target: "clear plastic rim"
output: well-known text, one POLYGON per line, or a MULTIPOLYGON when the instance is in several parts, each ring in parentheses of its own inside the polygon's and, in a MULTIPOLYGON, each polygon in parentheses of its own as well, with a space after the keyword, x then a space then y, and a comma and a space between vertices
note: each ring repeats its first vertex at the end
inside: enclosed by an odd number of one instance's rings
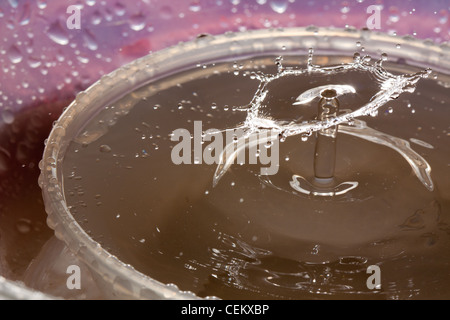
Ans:
POLYGON ((48 295, 44 293, 32 290, 28 288, 23 284, 19 282, 14 282, 7 279, 1 276, 0 277, 0 300, 52 300, 57 298, 48 295))
POLYGON ((56 123, 47 141, 40 167, 39 184, 42 190, 49 226, 55 230, 55 235, 60 239, 108 285, 118 296, 140 299, 202 299, 191 292, 181 291, 175 284, 164 284, 141 273, 109 253, 90 237, 75 220, 67 207, 64 197, 62 179, 62 163, 67 146, 79 133, 83 126, 101 107, 118 99, 136 88, 185 69, 194 67, 199 63, 236 60, 252 56, 276 54, 304 54, 311 46, 320 54, 353 53, 357 49, 355 42, 360 41, 368 54, 378 55, 384 52, 391 57, 404 58, 406 63, 420 67, 430 67, 434 70, 449 73, 450 67, 450 46, 446 43, 438 45, 429 40, 419 40, 409 36, 402 38, 368 30, 342 29, 308 27, 304 28, 274 29, 250 31, 203 37, 162 50, 134 61, 104 76, 85 91, 80 93, 64 112, 56 123), (399 44, 403 50, 397 49, 399 44))

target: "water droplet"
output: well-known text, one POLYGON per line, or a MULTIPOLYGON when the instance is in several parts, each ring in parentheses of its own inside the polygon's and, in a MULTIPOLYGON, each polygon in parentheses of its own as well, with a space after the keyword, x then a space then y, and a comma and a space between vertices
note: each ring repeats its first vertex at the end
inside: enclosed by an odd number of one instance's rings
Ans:
POLYGON ((201 10, 201 6, 199 2, 200 1, 195 1, 191 3, 189 7, 189 10, 193 12, 199 12, 201 10))
POLYGON ((274 12, 281 14, 285 12, 286 11, 288 7, 288 3, 285 1, 280 0, 270 1, 270 6, 274 12))
POLYGON ((83 35, 83 39, 85 43, 85 44, 90 50, 94 51, 98 49, 98 45, 96 40, 94 36, 88 29, 84 29, 83 35))
POLYGON ((23 58, 22 54, 18 48, 14 45, 12 46, 11 46, 7 53, 8 57, 12 63, 16 64, 21 62, 23 58))
POLYGON ((130 17, 129 22, 130 28, 135 31, 139 31, 144 29, 146 24, 145 17, 141 12, 130 17))
POLYGON ((343 7, 342 7, 340 11, 342 12, 340 13, 346 14, 350 11, 350 7, 346 6, 345 6, 343 7))
POLYGON ((399 15, 395 14, 393 14, 389 16, 389 20, 390 22, 395 23, 399 21, 400 19, 399 15))
POLYGON ((41 10, 46 8, 47 7, 47 3, 46 0, 37 0, 36 3, 39 9, 41 9, 41 10))
POLYGON ((47 32, 48 37, 53 41, 58 44, 62 45, 66 45, 69 43, 69 39, 66 31, 62 26, 59 20, 58 20, 51 25, 47 32))
POLYGON ((401 48, 401 45, 400 44, 396 44, 396 48, 399 49, 401 48))
POLYGON ((267 3, 267 0, 256 0, 256 1, 259 5, 263 5, 267 3))
POLYGON ((22 7, 22 11, 19 19, 18 20, 19 25, 23 26, 28 24, 30 21, 31 12, 29 3, 25 3, 22 7))
POLYGON ((15 118, 14 114, 12 110, 8 108, 6 108, 2 111, 1 115, 3 122, 7 124, 12 124, 14 122, 15 118))
POLYGON ((104 153, 108 153, 112 151, 110 150, 112 150, 110 146, 106 145, 101 145, 99 149, 100 151, 100 152, 104 153))
POLYGON ((26 234, 30 232, 32 229, 32 224, 30 220, 28 219, 21 219, 17 221, 16 226, 17 231, 22 234, 26 234))
POLYGON ((9 3, 14 9, 17 8, 19 3, 18 4, 18 0, 8 0, 9 3))
POLYGON ((114 6, 114 13, 118 16, 122 16, 126 13, 126 9, 124 5, 118 2, 114 6))
POLYGON ((163 19, 167 19, 167 20, 172 18, 173 14, 173 13, 172 9, 168 6, 163 6, 160 10, 160 15, 163 19))

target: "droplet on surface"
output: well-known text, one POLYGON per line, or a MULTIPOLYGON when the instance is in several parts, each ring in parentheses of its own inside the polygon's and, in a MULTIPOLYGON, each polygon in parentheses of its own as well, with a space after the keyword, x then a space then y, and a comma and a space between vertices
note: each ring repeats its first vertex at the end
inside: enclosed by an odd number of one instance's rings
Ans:
POLYGON ((130 17, 129 21, 129 25, 131 29, 135 31, 139 31, 144 29, 146 24, 145 17, 141 12, 130 17))
POLYGON ((61 24, 59 20, 58 20, 51 25, 47 32, 48 37, 53 41, 58 44, 62 45, 66 45, 69 43, 69 39, 66 31, 61 24))
POLYGON ((36 3, 39 9, 45 9, 47 7, 47 3, 46 0, 37 0, 36 3))
POLYGON ((100 152, 104 153, 108 153, 112 151, 110 150, 112 150, 110 146, 106 145, 101 145, 99 149, 100 151, 100 152))
POLYGON ((270 2, 270 6, 274 12, 281 14, 285 12, 286 11, 288 7, 288 3, 286 1, 276 0, 270 2))
POLYGON ((87 29, 85 31, 84 29, 83 37, 85 44, 90 50, 94 51, 98 49, 98 45, 96 40, 93 34, 87 29))
POLYGON ((22 234, 26 234, 30 232, 32 229, 32 224, 30 220, 28 219, 20 219, 16 224, 16 228, 18 232, 22 234))
POLYGON ((12 124, 14 122, 15 118, 14 114, 12 110, 8 108, 6 108, 2 111, 1 115, 3 122, 7 124, 12 124))

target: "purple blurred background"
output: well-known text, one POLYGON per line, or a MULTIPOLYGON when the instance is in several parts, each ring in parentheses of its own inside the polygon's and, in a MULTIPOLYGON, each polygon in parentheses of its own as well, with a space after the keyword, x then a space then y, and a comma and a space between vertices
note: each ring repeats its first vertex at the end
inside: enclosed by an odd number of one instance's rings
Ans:
MULTIPOLYGON (((449 0, 419 1, 372 1, 368 0, 338 1, 262 0, 175 0, 168 1, 146 0, 129 1, 113 0, 80 0, 74 1, 38 0, 0 0, 0 32, 4 38, 0 45, 0 60, 2 68, 0 108, 13 111, 44 101, 70 96, 75 92, 88 86, 104 74, 131 60, 182 41, 190 40, 203 33, 217 34, 248 29, 307 26, 311 25, 342 28, 346 26, 365 27, 368 16, 367 9, 372 4, 382 5, 380 31, 402 35, 410 34, 423 39, 429 38, 437 42, 448 41, 450 36, 448 16, 450 4, 449 0), (70 15, 66 12, 69 5, 79 5, 81 29, 67 29, 66 22, 70 15)), ((11 122, 10 114, 6 111, 6 116, 1 117, 4 123, 11 122)))
POLYGON ((44 146, 43 141, 48 136, 52 124, 59 116, 63 108, 68 105, 78 92, 86 88, 105 74, 132 60, 182 41, 188 41, 203 33, 220 34, 229 31, 242 31, 250 29, 307 26, 311 25, 341 28, 348 26, 364 28, 370 15, 366 9, 372 5, 382 6, 380 31, 401 36, 409 34, 422 39, 429 38, 438 43, 450 40, 449 22, 450 0, 418 1, 370 0, 336 1, 264 0, 138 0, 134 1, 112 0, 0 0, 0 33, 3 39, 0 43, 0 62, 1 68, 0 91, 0 275, 19 280, 31 260, 53 233, 45 226, 45 217, 40 190, 37 185, 38 165, 44 146), (68 29, 66 23, 71 14, 67 9, 71 4, 80 7, 80 29, 68 29))

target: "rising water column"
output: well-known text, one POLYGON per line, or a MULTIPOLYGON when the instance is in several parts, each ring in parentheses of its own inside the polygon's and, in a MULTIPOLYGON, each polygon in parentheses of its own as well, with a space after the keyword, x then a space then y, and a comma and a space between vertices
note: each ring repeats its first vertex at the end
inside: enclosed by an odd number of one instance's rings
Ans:
MULTIPOLYGON (((336 139, 338 131, 338 125, 319 130, 317 136, 314 158, 314 181, 316 185, 325 187, 334 185, 334 177, 336 157, 336 139)), ((326 121, 337 116, 337 113, 339 109, 339 103, 337 97, 337 92, 333 89, 327 89, 321 92, 321 98, 318 105, 318 120, 322 121, 326 121)))

